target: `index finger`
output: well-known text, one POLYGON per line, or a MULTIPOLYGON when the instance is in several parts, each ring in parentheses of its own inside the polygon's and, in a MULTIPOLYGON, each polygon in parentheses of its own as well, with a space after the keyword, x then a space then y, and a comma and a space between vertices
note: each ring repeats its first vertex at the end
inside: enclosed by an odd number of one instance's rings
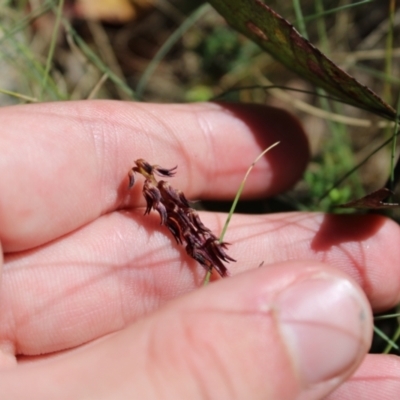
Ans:
MULTIPOLYGON (((123 205, 128 193, 126 176, 135 159, 144 158, 153 163, 168 167, 178 166, 178 173, 172 185, 184 191, 188 198, 228 198, 234 195, 247 168, 262 149, 278 140, 282 142, 258 164, 247 183, 244 195, 248 196, 274 194, 292 185, 302 173, 308 158, 308 144, 302 129, 295 119, 282 110, 252 105, 221 105, 217 104, 163 105, 102 101, 41 104, 0 108, 0 120, 2 124, 0 168, 0 240, 5 251, 23 250, 37 246, 71 231, 123 205)), ((132 204, 138 204, 140 197, 138 188, 133 191, 132 204)))

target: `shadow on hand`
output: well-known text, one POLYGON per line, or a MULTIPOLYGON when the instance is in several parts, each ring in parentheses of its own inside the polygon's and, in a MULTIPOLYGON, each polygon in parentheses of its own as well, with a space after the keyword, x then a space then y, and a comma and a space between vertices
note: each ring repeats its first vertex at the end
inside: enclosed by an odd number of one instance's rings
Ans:
POLYGON ((378 215, 344 215, 326 214, 320 226, 320 227, 311 243, 311 248, 315 251, 325 251, 334 246, 339 246, 344 243, 349 242, 363 242, 376 234, 385 222, 385 218, 378 215))

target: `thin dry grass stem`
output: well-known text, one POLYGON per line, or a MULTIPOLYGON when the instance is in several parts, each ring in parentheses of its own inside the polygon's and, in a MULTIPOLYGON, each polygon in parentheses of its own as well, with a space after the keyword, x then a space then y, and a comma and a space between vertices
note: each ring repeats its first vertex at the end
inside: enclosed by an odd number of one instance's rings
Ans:
POLYGON ((173 235, 177 243, 185 246, 187 254, 202 265, 207 271, 211 271, 213 268, 223 277, 229 276, 230 274, 223 262, 236 261, 225 252, 228 243, 220 242, 218 239, 201 221, 199 216, 195 210, 191 208, 188 201, 182 192, 175 189, 167 182, 163 180, 157 181, 155 176, 167 177, 171 177, 175 175, 176 167, 169 169, 164 168, 157 165, 152 165, 143 159, 138 159, 129 173, 129 187, 131 188, 135 182, 135 174, 138 173, 144 176, 145 180, 143 187, 143 195, 146 201, 146 209, 144 215, 149 214, 153 209, 159 213, 161 221, 161 225, 165 225, 173 235))
MULTIPOLYGON (((280 141, 274 143, 260 153, 252 163, 248 169, 239 187, 224 225, 218 242, 222 243, 227 230, 228 226, 233 215, 243 190, 248 177, 254 167, 259 160, 267 153, 280 143, 280 141)), ((204 285, 208 284, 211 277, 210 271, 208 271, 204 281, 204 285)), ((264 263, 262 262, 260 266, 264 263)))
POLYGON ((8 90, 0 88, 0 93, 2 93, 19 99, 23 101, 32 102, 32 103, 37 102, 38 102, 38 99, 33 97, 28 96, 23 94, 8 90))
POLYGON ((102 76, 95 85, 87 97, 88 100, 96 98, 100 90, 104 84, 107 80, 108 79, 108 75, 107 74, 103 74, 102 76))

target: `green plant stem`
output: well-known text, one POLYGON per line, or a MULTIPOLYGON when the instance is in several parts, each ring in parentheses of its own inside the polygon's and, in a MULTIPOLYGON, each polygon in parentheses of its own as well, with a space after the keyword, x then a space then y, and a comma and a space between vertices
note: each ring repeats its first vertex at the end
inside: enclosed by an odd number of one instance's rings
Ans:
POLYGON ((380 145, 372 152, 359 163, 350 170, 339 179, 336 181, 334 183, 330 188, 323 193, 319 199, 320 201, 326 197, 332 189, 336 188, 338 186, 346 179, 363 165, 374 155, 380 150, 390 143, 393 139, 393 137, 390 137, 392 138, 386 140, 380 145))
MULTIPOLYGON (((389 5, 389 24, 385 47, 385 76, 392 76, 393 47, 393 42, 394 22, 395 4, 395 0, 390 0, 389 5)), ((391 102, 391 86, 389 82, 385 81, 383 92, 383 98, 389 105, 391 102)))
POLYGON ((46 85, 50 71, 53 58, 59 30, 64 4, 64 0, 59 0, 56 15, 56 19, 51 39, 50 46, 46 62, 46 64, 42 81, 41 89, 39 97, 40 100, 44 100, 42 99, 46 86, 46 85))
POLYGON ((361 1, 345 5, 316 13, 311 15, 306 16, 303 18, 305 22, 308 22, 314 19, 316 19, 324 16, 342 11, 346 9, 365 4, 369 3, 377 0, 363 0, 361 1))
POLYGON ((296 18, 297 27, 302 36, 308 39, 308 36, 304 19, 301 7, 300 2, 299 0, 293 0, 293 7, 295 12, 296 18))
POLYGON ((55 0, 48 0, 31 11, 28 15, 20 20, 16 25, 0 38, 0 44, 25 28, 33 22, 33 21, 49 11, 55 4, 55 0))
POLYGON ((2 93, 19 99, 24 101, 31 102, 33 103, 38 101, 38 99, 28 96, 22 94, 7 90, 8 89, 1 89, 0 87, 0 93, 2 93))
POLYGON ((396 313, 392 314, 387 314, 373 317, 375 321, 380 320, 382 320, 394 318, 398 318, 400 317, 400 313, 396 313))
MULTIPOLYGON (((392 138, 391 155, 390 176, 390 185, 389 189, 393 191, 396 183, 395 168, 396 146, 397 148, 397 137, 399 133, 399 122, 397 122, 395 125, 393 132, 392 138)), ((399 121, 400 113, 400 95, 399 95, 397 103, 397 110, 396 121, 398 121, 399 121)))
MULTIPOLYGON (((17 55, 23 55, 23 62, 16 57, 14 53, 10 54, 6 51, 4 51, 0 54, 0 58, 8 59, 13 66, 18 70, 19 69, 23 70, 22 76, 41 83, 44 75, 44 67, 35 57, 35 55, 31 53, 31 48, 21 41, 17 39, 7 31, 4 27, 0 27, 0 32, 4 33, 7 37, 17 55)), ((56 84, 50 79, 48 82, 48 89, 53 99, 57 99, 63 98, 56 84)))
MULTIPOLYGON (((279 141, 273 144, 267 148, 260 154, 256 158, 248 169, 239 187, 231 207, 224 225, 221 234, 219 238, 219 243, 223 242, 224 237, 226 233, 228 226, 233 215, 239 200, 244 188, 245 184, 250 173, 254 167, 257 162, 268 152, 280 143, 279 141)), ((204 285, 208 284, 211 276, 211 270, 207 272, 204 282, 204 285)))
MULTIPOLYGON (((319 39, 321 43, 321 46, 324 52, 325 53, 329 53, 329 43, 325 21, 323 18, 319 18, 316 23, 317 25, 319 39)), ((314 2, 317 12, 322 13, 324 12, 324 9, 323 0, 315 0, 314 2)))
POLYGON ((62 21, 64 25, 66 30, 76 42, 80 49, 87 58, 91 62, 104 74, 106 74, 113 83, 118 86, 132 99, 136 99, 135 93, 124 81, 113 72, 108 67, 90 48, 85 42, 78 34, 67 20, 63 18, 62 21))
POLYGON ((396 330, 395 334, 393 335, 393 339, 391 339, 380 330, 378 328, 374 327, 374 329, 375 333, 382 337, 382 338, 388 342, 388 343, 383 352, 383 354, 388 354, 391 350, 393 348, 397 350, 399 350, 399 348, 397 344, 395 342, 400 336, 400 325, 396 330))

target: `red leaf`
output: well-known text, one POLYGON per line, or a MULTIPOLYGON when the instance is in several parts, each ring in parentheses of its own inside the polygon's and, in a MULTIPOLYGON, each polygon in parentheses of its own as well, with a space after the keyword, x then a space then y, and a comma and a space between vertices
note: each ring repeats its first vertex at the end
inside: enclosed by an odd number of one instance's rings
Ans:
POLYGON ((386 188, 382 188, 369 194, 361 198, 344 204, 338 207, 345 208, 373 209, 397 208, 400 207, 400 203, 386 203, 382 200, 384 200, 393 194, 393 192, 386 188))

